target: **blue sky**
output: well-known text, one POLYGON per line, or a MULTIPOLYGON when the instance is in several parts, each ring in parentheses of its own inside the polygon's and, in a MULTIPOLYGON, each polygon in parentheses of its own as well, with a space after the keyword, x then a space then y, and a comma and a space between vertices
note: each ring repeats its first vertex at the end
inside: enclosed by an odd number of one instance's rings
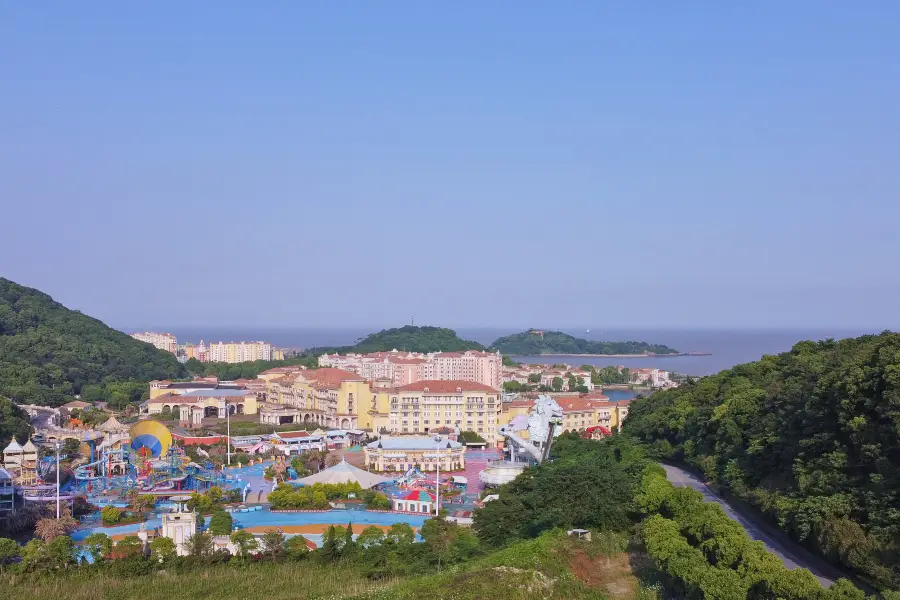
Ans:
POLYGON ((254 2, 212 1, 6 3, 0 11, 0 196, 3 218, 0 275, 51 293, 56 299, 115 325, 390 326, 409 321, 460 326, 783 327, 897 327, 900 130, 900 2, 789 2, 254 2))

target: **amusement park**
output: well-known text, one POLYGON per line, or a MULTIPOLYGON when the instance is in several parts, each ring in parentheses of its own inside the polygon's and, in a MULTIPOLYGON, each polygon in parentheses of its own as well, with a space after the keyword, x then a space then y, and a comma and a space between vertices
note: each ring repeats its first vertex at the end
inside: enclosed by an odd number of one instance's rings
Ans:
POLYGON ((302 535, 311 548, 320 546, 327 529, 347 522, 386 530, 399 522, 417 532, 430 517, 440 514, 462 526, 472 525, 472 511, 492 498, 491 489, 512 480, 527 467, 548 460, 553 439, 561 433, 562 409, 550 396, 540 396, 529 413, 518 416, 500 430, 506 441, 503 449, 467 447, 453 431, 446 435, 369 437, 365 432, 349 430, 277 432, 268 435, 226 437, 225 459, 215 460, 209 446, 173 432, 160 421, 147 418, 126 426, 113 417, 93 428, 81 430, 66 442, 50 432, 20 444, 13 440, 3 451, 3 466, 0 470, 0 509, 9 513, 34 504, 77 517, 71 537, 78 543, 99 532, 117 541, 136 535, 145 546, 158 536, 173 539, 180 554, 190 537, 210 529, 214 514, 228 514, 228 531, 214 530, 216 547, 235 552, 230 534, 241 529, 255 537, 275 528, 286 536, 302 535), (71 460, 62 449, 77 445, 79 458, 71 460), (61 478, 61 464, 71 476, 61 478))

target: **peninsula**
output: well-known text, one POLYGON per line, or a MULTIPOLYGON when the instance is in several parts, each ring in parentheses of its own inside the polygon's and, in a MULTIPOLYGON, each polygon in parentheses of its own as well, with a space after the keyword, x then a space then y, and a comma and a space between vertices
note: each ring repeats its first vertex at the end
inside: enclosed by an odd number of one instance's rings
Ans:
POLYGON ((680 354, 677 350, 661 344, 652 344, 641 341, 592 341, 576 337, 557 331, 547 331, 536 329, 531 329, 520 333, 502 337, 494 341, 490 348, 507 355, 514 355, 607 356, 622 357, 645 356, 675 356, 680 354))

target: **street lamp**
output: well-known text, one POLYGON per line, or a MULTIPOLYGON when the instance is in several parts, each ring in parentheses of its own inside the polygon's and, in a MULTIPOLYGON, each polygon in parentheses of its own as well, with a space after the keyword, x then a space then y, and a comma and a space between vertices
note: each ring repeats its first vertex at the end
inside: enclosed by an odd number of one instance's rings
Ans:
POLYGON ((227 465, 230 466, 230 410, 227 399, 225 404, 226 410, 226 419, 227 429, 226 438, 227 450, 226 455, 227 465))
POLYGON ((440 505, 440 459, 441 461, 440 449, 441 439, 439 435, 437 435, 433 438, 437 445, 436 464, 436 500, 435 515, 439 517, 440 505))
POLYGON ((60 516, 60 459, 59 455, 60 449, 60 443, 58 438, 55 443, 56 472, 56 519, 59 520, 60 516))

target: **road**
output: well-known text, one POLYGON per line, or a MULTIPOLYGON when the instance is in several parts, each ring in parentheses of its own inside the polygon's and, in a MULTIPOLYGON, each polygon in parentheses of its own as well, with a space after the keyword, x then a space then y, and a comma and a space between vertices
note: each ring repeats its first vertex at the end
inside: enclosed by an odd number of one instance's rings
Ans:
POLYGON ((788 569, 805 568, 812 572, 824 587, 829 587, 833 584, 833 580, 819 564, 815 564, 815 558, 807 560, 803 558, 805 551, 790 542, 783 542, 761 530, 750 520, 744 517, 739 513, 725 500, 717 495, 698 477, 687 471, 671 465, 663 464, 668 480, 675 486, 691 488, 703 494, 705 500, 719 504, 727 516, 741 524, 752 539, 762 541, 770 552, 776 555, 788 569))

